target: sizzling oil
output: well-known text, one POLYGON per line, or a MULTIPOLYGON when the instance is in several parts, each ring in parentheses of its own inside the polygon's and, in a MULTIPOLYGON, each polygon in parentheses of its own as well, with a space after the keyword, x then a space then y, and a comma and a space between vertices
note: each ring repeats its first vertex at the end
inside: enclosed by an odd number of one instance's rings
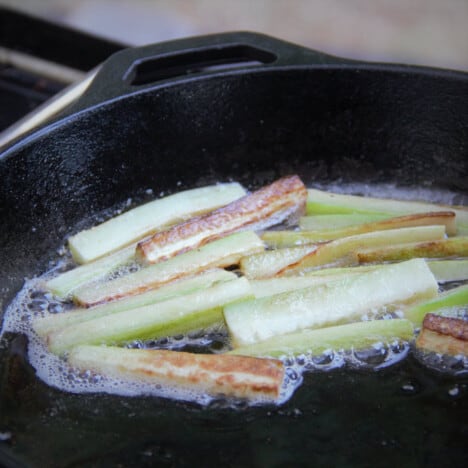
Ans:
MULTIPOLYGON (((196 402, 203 405, 215 404, 240 408, 239 401, 226 400, 177 387, 169 387, 140 381, 111 378, 88 371, 81 371, 70 367, 66 360, 50 353, 45 344, 32 329, 32 321, 37 317, 66 312, 72 305, 58 300, 43 290, 43 282, 74 266, 65 248, 59 250, 59 256, 52 269, 39 277, 26 281, 24 286, 5 313, 2 332, 24 333, 29 339, 28 352, 29 360, 39 378, 49 385, 67 392, 78 393, 101 392, 128 396, 149 395, 196 402)), ((468 371, 468 358, 461 356, 450 357, 413 350, 411 344, 396 341, 392 343, 376 343, 368 349, 347 351, 330 349, 319 355, 303 354, 295 357, 289 356, 282 357, 286 370, 278 405, 287 401, 302 381, 304 372, 330 371, 346 366, 352 368, 378 370, 395 364, 412 352, 418 360, 431 369, 453 375, 465 375, 468 371)), ((226 330, 211 330, 206 332, 195 332, 158 340, 134 341, 125 345, 134 348, 179 350, 209 353, 222 353, 230 349, 226 330)), ((393 197, 405 200, 420 200, 448 204, 466 204, 465 197, 444 191, 435 192, 429 189, 406 190, 398 189, 398 196, 394 185, 374 186, 354 183, 347 185, 327 185, 319 188, 339 193, 349 193, 379 197, 393 197)), ((362 316, 363 321, 378 318, 387 319, 400 315, 398 311, 369 311, 362 316)), ((124 206, 100 215, 94 224, 119 214, 133 203, 128 199, 124 206)), ((106 279, 119 277, 139 267, 135 264, 121 268, 106 279)), ((466 317, 466 310, 445 310, 445 315, 466 317)), ((259 404, 263 401, 253 401, 248 404, 259 404)))

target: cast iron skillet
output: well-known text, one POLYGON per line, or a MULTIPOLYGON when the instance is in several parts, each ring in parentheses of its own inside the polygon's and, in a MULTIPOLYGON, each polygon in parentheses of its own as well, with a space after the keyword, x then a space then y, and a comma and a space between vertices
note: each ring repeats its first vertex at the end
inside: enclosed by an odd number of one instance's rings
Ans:
MULTIPOLYGON (((253 189, 284 174, 299 173, 307 184, 332 182, 391 183, 399 187, 416 187, 456 193, 455 202, 466 203, 468 183, 468 76, 464 73, 406 66, 359 63, 332 57, 255 33, 232 33, 177 41, 120 52, 106 62, 87 94, 55 121, 13 145, 0 156, 1 244, 0 270, 2 311, 22 286, 24 278, 43 273, 68 235, 94 223, 92 215, 122 204, 130 197, 135 202, 148 200, 144 191, 151 187, 156 195, 233 178, 253 189)), ((468 379, 457 380, 425 369, 413 357, 377 373, 343 369, 327 373, 310 373, 290 401, 281 407, 246 408, 239 411, 152 398, 123 398, 115 396, 65 394, 40 382, 25 359, 26 341, 22 336, 6 336, 0 347, 0 437, 0 464, 8 466, 326 466, 461 466, 466 459, 468 379)))

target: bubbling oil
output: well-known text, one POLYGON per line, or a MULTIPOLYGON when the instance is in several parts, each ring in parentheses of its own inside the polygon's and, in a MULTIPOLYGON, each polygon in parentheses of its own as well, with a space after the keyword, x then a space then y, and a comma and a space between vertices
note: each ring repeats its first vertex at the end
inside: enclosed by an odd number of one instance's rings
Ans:
MULTIPOLYGON (((44 289, 45 282, 60 273, 72 268, 74 264, 65 248, 60 248, 50 270, 39 277, 27 280, 21 290, 5 312, 1 333, 10 332, 23 334, 28 337, 28 356, 30 364, 35 368, 37 377, 49 385, 70 393, 106 393, 127 396, 147 395, 194 402, 203 405, 214 405, 238 409, 246 406, 266 403, 260 400, 246 402, 207 394, 176 386, 172 387, 148 382, 143 380, 124 380, 70 367, 65 357, 59 357, 49 352, 45 343, 33 330, 32 323, 36 318, 66 312, 73 307, 72 303, 60 301, 44 289)), ((407 357, 410 352, 424 365, 436 371, 458 376, 468 374, 468 358, 461 356, 449 357, 413 349, 413 345, 406 342, 395 341, 390 343, 377 343, 364 350, 327 350, 318 355, 306 354, 280 357, 285 367, 285 375, 277 405, 286 402, 302 383, 304 372, 328 372, 338 368, 364 369, 374 371, 393 365, 407 357)), ((217 354, 227 352, 230 348, 227 332, 223 328, 191 332, 181 335, 146 341, 135 340, 124 345, 131 348, 179 350, 217 354)), ((449 204, 466 204, 466 200, 450 192, 441 191, 435 192, 431 189, 398 189, 392 184, 376 187, 372 185, 354 183, 346 185, 340 184, 315 187, 339 193, 350 193, 380 197, 394 197, 397 190, 399 199, 420 200, 449 204)), ((369 311, 362 315, 361 320, 401 318, 400 310, 391 308, 369 311)), ((101 214, 93 220, 95 224, 121 213, 123 208, 127 208, 133 203, 129 198, 124 206, 101 214)), ((123 266, 104 279, 109 280, 137 270, 140 266, 136 263, 123 266)), ((445 315, 467 318, 466 310, 445 310, 445 315)))
MULTIPOLYGON (((149 395, 193 402, 203 405, 212 405, 239 408, 240 401, 202 393, 185 388, 165 386, 135 379, 125 380, 98 374, 89 370, 85 371, 70 367, 65 357, 59 357, 49 352, 45 343, 33 330, 32 323, 37 318, 59 313, 66 313, 73 305, 58 300, 51 294, 43 290, 43 283, 55 274, 49 272, 35 279, 27 280, 23 288, 6 311, 2 332, 22 333, 28 337, 28 358, 31 365, 35 368, 37 377, 49 385, 69 393, 106 393, 127 396, 149 395)), ((396 342, 391 344, 377 343, 368 350, 357 351, 327 350, 319 355, 304 354, 297 356, 286 356, 280 357, 285 366, 285 374, 277 404, 287 401, 302 382, 304 372, 319 371, 329 371, 346 366, 374 370, 392 365, 405 357, 410 349, 409 345, 396 342)), ((206 331, 196 331, 155 340, 135 340, 124 345, 130 348, 180 350, 216 354, 225 352, 230 349, 228 336, 225 329, 213 329, 206 331)), ((247 405, 258 405, 266 402, 260 399, 243 403, 247 405)))
MULTIPOLYGON (((49 352, 45 342, 34 331, 32 327, 33 321, 37 318, 65 312, 71 308, 72 304, 60 302, 51 294, 43 290, 43 283, 55 275, 49 272, 42 276, 28 281, 7 309, 4 318, 2 333, 8 332, 25 334, 28 338, 28 360, 36 371, 36 376, 50 386, 72 393, 106 393, 132 397, 146 395, 194 402, 204 406, 214 404, 218 406, 238 408, 242 402, 177 386, 169 386, 136 379, 122 379, 99 374, 91 371, 72 368, 64 357, 60 357, 49 352)), ((186 334, 145 341, 136 340, 125 345, 131 348, 180 350, 209 353, 222 353, 229 349, 227 333, 219 328, 206 331, 190 332, 186 334)), ((287 401, 302 381, 302 377, 292 377, 294 364, 286 367, 285 376, 277 403, 280 404, 287 401)), ((260 398, 244 403, 244 405, 255 405, 269 403, 260 398)))

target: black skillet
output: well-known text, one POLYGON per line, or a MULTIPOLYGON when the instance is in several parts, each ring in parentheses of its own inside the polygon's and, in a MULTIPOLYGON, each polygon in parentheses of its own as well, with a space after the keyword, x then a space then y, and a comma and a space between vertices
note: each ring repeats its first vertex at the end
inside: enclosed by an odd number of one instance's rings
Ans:
MULTIPOLYGON (((166 193, 219 181, 236 180, 253 189, 291 172, 299 174, 307 184, 346 183, 392 184, 397 187, 455 194, 454 202, 466 204, 468 191, 468 74, 407 66, 363 63, 336 58, 258 34, 234 33, 188 39, 127 50, 110 57, 85 95, 54 121, 12 145, 0 157, 0 248, 1 307, 3 311, 22 285, 24 278, 43 273, 68 235, 92 224, 105 209, 123 205, 130 196, 134 203, 147 200, 146 189, 166 193)), ((65 394, 40 382, 26 361, 26 339, 9 335, 0 344, 0 466, 168 466, 462 466, 466 460, 468 429, 468 380, 430 371, 412 357, 378 372, 344 369, 323 373, 310 373, 291 399, 281 407, 263 407, 235 410, 153 398, 123 398, 118 396, 65 394)))

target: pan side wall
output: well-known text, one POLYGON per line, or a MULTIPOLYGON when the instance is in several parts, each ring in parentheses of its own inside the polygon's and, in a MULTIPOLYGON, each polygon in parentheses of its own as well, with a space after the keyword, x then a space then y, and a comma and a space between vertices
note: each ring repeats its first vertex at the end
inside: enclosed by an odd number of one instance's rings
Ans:
POLYGON ((2 228, 0 235, 2 250, 1 277, 5 279, 4 306, 20 286, 23 278, 42 272, 51 256, 68 235, 93 223, 92 214, 123 204, 129 198, 143 201, 145 190, 150 188, 157 194, 233 179, 253 189, 284 174, 299 173, 307 184, 341 181, 378 183, 393 182, 402 187, 421 187, 451 190, 463 198, 468 192, 468 81, 445 78, 435 75, 349 68, 345 69, 305 69, 236 74, 184 82, 143 92, 106 104, 68 120, 0 161, 2 228))

